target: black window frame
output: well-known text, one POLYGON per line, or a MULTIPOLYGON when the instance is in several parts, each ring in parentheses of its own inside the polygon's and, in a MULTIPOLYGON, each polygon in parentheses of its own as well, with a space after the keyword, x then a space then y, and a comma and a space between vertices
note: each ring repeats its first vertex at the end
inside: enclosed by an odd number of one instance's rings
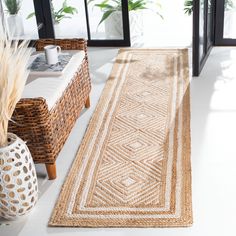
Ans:
POLYGON ((53 21, 51 11, 51 1, 49 0, 43 0, 41 1, 37 0, 33 0, 34 4, 36 20, 37 22, 38 32, 39 38, 43 39, 46 38, 55 38, 55 34, 53 25, 53 21))
POLYGON ((215 1, 213 0, 211 1, 212 5, 211 4, 212 9, 211 13, 212 21, 210 27, 211 32, 212 33, 208 34, 208 25, 209 27, 208 20, 209 20, 208 15, 208 11, 209 7, 208 0, 204 0, 204 23, 203 27, 204 31, 203 40, 203 54, 201 58, 200 57, 200 38, 199 40, 200 34, 200 19, 200 5, 201 1, 199 0, 194 0, 193 3, 193 48, 192 46, 193 54, 192 53, 193 62, 192 60, 193 66, 193 76, 199 76, 207 60, 212 48, 214 44, 215 13, 215 1))
MULTIPOLYGON (((85 10, 86 21, 86 25, 88 40, 88 46, 106 46, 110 47, 115 46, 113 47, 124 46, 129 46, 131 45, 130 38, 129 19, 128 6, 128 1, 126 0, 121 0, 122 2, 122 9, 123 29, 123 33, 124 39, 119 40, 113 39, 115 40, 105 39, 91 39, 91 35, 89 21, 89 16, 88 11, 87 0, 84 0, 85 10)), ((55 38, 55 35, 51 10, 51 0, 33 0, 34 2, 35 12, 37 24, 38 26, 39 38, 55 38)))

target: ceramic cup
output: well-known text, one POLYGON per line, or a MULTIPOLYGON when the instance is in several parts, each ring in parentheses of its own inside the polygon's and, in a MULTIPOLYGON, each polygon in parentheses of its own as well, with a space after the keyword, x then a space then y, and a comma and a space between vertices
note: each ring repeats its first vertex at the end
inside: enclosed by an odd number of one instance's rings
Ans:
POLYGON ((49 46, 45 46, 44 48, 46 60, 46 63, 50 65, 53 65, 58 63, 58 56, 61 52, 61 47, 59 46, 51 45, 47 45, 49 46))

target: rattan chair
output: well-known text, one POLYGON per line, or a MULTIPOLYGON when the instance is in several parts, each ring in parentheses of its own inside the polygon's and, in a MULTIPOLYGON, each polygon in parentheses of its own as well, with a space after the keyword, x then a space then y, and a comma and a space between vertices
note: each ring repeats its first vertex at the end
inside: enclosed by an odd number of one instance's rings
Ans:
POLYGON ((85 56, 77 71, 61 97, 50 111, 44 98, 25 98, 20 100, 17 105, 12 118, 14 122, 10 122, 9 128, 9 132, 14 133, 27 142, 27 145, 30 150, 35 163, 45 163, 49 179, 56 179, 56 159, 73 127, 81 111, 84 107, 88 108, 90 105, 89 94, 91 90, 91 83, 88 66, 87 47, 86 41, 82 39, 71 39, 67 40, 63 39, 44 39, 36 41, 36 50, 43 50, 43 46, 51 44, 58 45, 64 50, 85 50, 85 56))

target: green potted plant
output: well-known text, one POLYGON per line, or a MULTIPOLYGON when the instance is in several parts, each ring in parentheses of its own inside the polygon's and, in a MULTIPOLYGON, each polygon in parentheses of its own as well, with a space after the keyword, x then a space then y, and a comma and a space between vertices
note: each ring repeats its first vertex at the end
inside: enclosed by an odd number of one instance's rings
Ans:
POLYGON ((71 6, 68 5, 67 0, 64 0, 64 1, 60 9, 56 10, 55 9, 53 3, 52 6, 52 14, 54 22, 54 24, 59 24, 63 19, 67 18, 71 18, 71 15, 77 14, 78 12, 78 11, 75 7, 71 6))
MULTIPOLYGON (((94 6, 99 8, 103 13, 102 17, 99 22, 98 27, 103 21, 105 24, 106 37, 110 38, 123 38, 122 15, 122 4, 120 0, 105 0, 99 3, 96 3, 96 0, 91 0, 87 3, 94 3, 94 6)), ((162 16, 160 13, 161 5, 158 0, 154 1, 144 0, 128 0, 128 6, 130 26, 131 39, 142 35, 143 31, 143 20, 142 13, 143 15, 143 10, 148 9, 152 10, 156 8, 155 13, 162 18, 162 16)))
POLYGON ((4 0, 5 6, 6 6, 6 10, 9 15, 7 19, 7 21, 9 29, 10 34, 12 37, 16 37, 20 36, 24 34, 24 30, 22 18, 19 14, 19 13, 21 6, 21 0, 4 0))
POLYGON ((28 46, 28 42, 24 40, 20 42, 16 40, 11 41, 7 35, 2 24, 0 24, 0 33, 1 37, 0 44, 0 56, 1 60, 0 65, 0 200, 0 217, 9 218, 14 218, 25 214, 31 210, 37 201, 38 193, 38 185, 33 160, 25 142, 13 133, 8 133, 8 123, 11 118, 17 103, 20 100, 28 74, 28 62, 32 51, 28 46))
POLYGON ((193 0, 185 0, 184 5, 184 10, 185 14, 190 15, 192 14, 193 10, 193 0))
MULTIPOLYGON (((53 21, 55 29, 58 33, 59 29, 59 25, 62 20, 67 18, 71 18, 71 16, 78 13, 78 11, 75 7, 68 5, 68 4, 67 0, 64 0, 61 7, 60 8, 56 10, 54 6, 53 1, 50 2, 52 2, 51 6, 53 21)), ((36 13, 32 13, 28 15, 27 18, 28 19, 34 16, 35 14, 36 13)))
MULTIPOLYGON (((52 15, 54 24, 59 24, 63 19, 67 18, 71 18, 71 15, 78 13, 78 11, 75 7, 71 6, 68 5, 67 0, 64 0, 60 9, 56 10, 55 9, 53 3, 53 1, 50 2, 52 2, 51 7, 52 5, 52 15)), ((27 18, 28 19, 34 16, 36 14, 33 12, 28 15, 27 18)))

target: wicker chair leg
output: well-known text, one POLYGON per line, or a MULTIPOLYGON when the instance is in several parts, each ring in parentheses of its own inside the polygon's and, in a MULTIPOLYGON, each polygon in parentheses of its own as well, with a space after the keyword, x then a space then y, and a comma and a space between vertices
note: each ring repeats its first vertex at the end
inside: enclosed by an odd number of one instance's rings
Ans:
POLYGON ((48 163, 44 164, 46 165, 46 168, 49 180, 51 180, 56 179, 57 175, 56 174, 56 163, 50 164, 48 163))
POLYGON ((89 108, 90 106, 90 97, 88 96, 87 100, 85 102, 85 108, 89 108))

